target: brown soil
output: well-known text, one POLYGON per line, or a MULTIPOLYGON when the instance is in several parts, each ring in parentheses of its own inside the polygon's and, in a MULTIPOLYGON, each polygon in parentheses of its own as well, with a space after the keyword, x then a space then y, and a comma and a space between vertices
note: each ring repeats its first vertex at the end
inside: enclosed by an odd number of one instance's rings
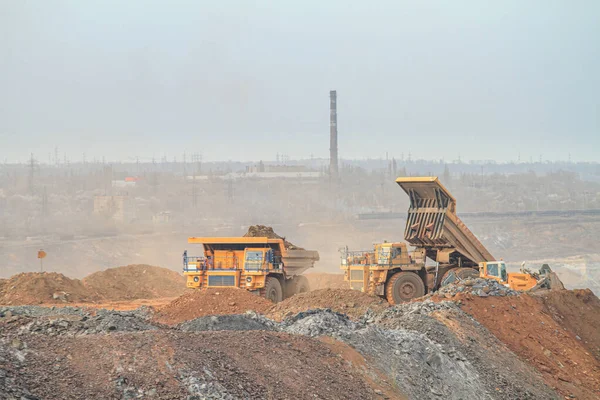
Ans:
POLYGON ((47 303, 48 304, 59 304, 67 302, 92 302, 99 301, 100 297, 98 293, 85 287, 79 280, 68 278, 61 274, 52 272, 42 272, 40 273, 22 273, 12 277, 6 281, 0 290, 0 304, 7 305, 27 305, 47 303))
POLYGON ((356 319, 360 318, 369 309, 376 311, 380 311, 390 306, 387 302, 378 297, 368 295, 361 292, 348 289, 344 290, 340 289, 322 289, 320 290, 297 294, 273 306, 267 315, 269 317, 276 320, 281 320, 286 317, 294 314, 312 309, 329 308, 335 311, 346 314, 350 317, 356 319))
POLYGON ((308 273, 303 275, 308 279, 311 290, 316 290, 329 288, 334 289, 349 289, 349 283, 344 281, 344 274, 317 273, 308 273))
POLYGON ((104 298, 112 301, 138 299, 149 299, 165 297, 175 297, 181 295, 185 290, 185 278, 180 274, 169 269, 154 266, 144 265, 131 265, 122 267, 112 268, 94 273, 84 278, 82 282, 85 286, 98 293, 104 298))
POLYGON ((547 309, 557 323, 564 327, 573 334, 581 339, 581 343, 600 361, 600 299, 593 294, 588 288, 583 290, 563 291, 551 291, 539 293, 547 309))
POLYGON ((18 382, 29 388, 33 395, 45 399, 86 398, 90 399, 111 398, 126 398, 142 393, 144 398, 175 399, 190 397, 188 389, 200 386, 204 381, 213 387, 221 387, 233 398, 264 399, 371 399, 380 398, 362 375, 325 344, 308 337, 263 331, 237 332, 228 331, 188 333, 171 331, 159 331, 122 334, 69 337, 40 336, 27 342, 27 356, 17 370, 6 365, 8 377, 19 375, 18 382))
POLYGON ((261 225, 254 225, 249 227, 248 232, 242 237, 266 237, 272 239, 283 239, 285 247, 290 250, 305 250, 297 246, 288 241, 283 237, 280 236, 275 233, 272 227, 261 225))
POLYGON ((574 396, 579 399, 600 399, 600 362, 588 349, 596 345, 600 339, 600 330, 593 327, 598 325, 600 309, 596 306, 598 299, 591 298, 592 294, 569 291, 562 291, 536 295, 524 294, 520 296, 508 297, 475 297, 470 295, 460 296, 462 309, 470 314, 520 357, 527 361, 541 372, 546 383, 565 396, 574 396), (575 332, 581 333, 583 340, 577 340, 575 332), (589 327, 585 327, 586 321, 593 321, 589 327))
POLYGON ((157 322, 166 324, 173 325, 189 320, 208 315, 240 314, 250 310, 263 313, 270 309, 273 305, 270 301, 242 289, 235 289, 220 289, 190 290, 180 297, 165 306, 158 309, 154 318, 157 322))

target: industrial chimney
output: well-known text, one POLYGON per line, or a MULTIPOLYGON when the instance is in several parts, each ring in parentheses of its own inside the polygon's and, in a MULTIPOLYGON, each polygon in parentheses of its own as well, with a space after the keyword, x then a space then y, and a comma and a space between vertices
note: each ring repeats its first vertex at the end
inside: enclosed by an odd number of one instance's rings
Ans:
POLYGON ((330 93, 330 169, 330 176, 337 179, 338 173, 338 148, 337 125, 337 94, 335 90, 331 90, 330 93))

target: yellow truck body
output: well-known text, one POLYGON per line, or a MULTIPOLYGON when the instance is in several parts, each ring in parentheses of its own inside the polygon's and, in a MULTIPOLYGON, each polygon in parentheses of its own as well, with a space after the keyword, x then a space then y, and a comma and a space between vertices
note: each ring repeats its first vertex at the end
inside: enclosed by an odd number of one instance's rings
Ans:
POLYGON ((189 256, 184 251, 184 274, 187 278, 187 287, 199 289, 214 288, 242 288, 256 293, 277 302, 296 293, 309 291, 308 282, 305 277, 301 275, 306 269, 313 267, 319 256, 316 251, 296 250, 286 249, 284 240, 264 237, 190 237, 187 243, 202 245, 203 251, 201 256, 189 256))

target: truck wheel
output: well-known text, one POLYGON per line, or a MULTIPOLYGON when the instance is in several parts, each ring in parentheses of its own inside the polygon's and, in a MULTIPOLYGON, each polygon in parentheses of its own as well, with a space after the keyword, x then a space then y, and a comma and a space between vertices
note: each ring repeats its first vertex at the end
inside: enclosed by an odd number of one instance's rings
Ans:
POLYGON ((310 288, 308 280, 305 276, 295 276, 297 277, 293 278, 295 282, 294 285, 294 294, 303 293, 310 291, 310 288))
POLYGON ((414 298, 420 297, 425 294, 425 287, 423 281, 417 273, 409 272, 397 272, 390 278, 386 285, 386 298, 389 303, 393 305, 408 301, 414 298))
POLYGON ((280 280, 274 277, 267 277, 265 285, 265 297, 269 300, 275 303, 281 302, 283 298, 283 292, 280 280))

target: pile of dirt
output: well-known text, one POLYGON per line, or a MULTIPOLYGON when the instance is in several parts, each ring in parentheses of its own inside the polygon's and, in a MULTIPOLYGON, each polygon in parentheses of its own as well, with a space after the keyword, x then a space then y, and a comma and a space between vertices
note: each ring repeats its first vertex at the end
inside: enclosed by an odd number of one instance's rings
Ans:
POLYGON ((470 314, 520 357, 527 361, 542 373, 544 379, 549 386, 556 387, 558 392, 565 396, 574 396, 579 399, 600 399, 600 360, 591 353, 600 340, 600 331, 598 327, 600 320, 600 311, 597 298, 592 298, 593 294, 589 293, 567 291, 551 292, 540 295, 523 294, 511 297, 479 297, 468 295, 461 298, 461 308, 470 314))
POLYGON ((545 291, 534 294, 542 299, 547 310, 558 323, 580 339, 582 344, 600 361, 600 299, 594 295, 592 291, 588 289, 583 290, 545 291))
POLYGON ((83 279, 83 284, 91 290, 97 292, 105 299, 116 301, 121 300, 150 299, 162 297, 175 297, 181 295, 185 290, 185 277, 178 273, 169 269, 154 266, 144 265, 130 265, 121 267, 112 268, 94 273, 83 279))
POLYGON ((275 305, 268 312, 267 316, 275 320, 280 320, 300 312, 317 309, 330 309, 347 315, 352 318, 357 319, 363 316, 368 309, 377 312, 389 307, 388 303, 378 297, 368 295, 358 291, 346 289, 322 289, 320 290, 297 294, 275 305))
MULTIPOLYGON (((81 336, 22 335, 18 337, 4 337, 10 345, 0 346, 0 392, 9 398, 65 399, 69 398, 92 399, 112 398, 119 399, 149 398, 165 399, 337 399, 341 397, 361 399, 380 399, 378 392, 357 368, 343 359, 327 345, 313 338, 277 332, 256 331, 244 332, 223 331, 217 332, 184 332, 172 330, 152 330, 152 331, 81 336)), ((396 390, 393 398, 402 398, 396 390)))
POLYGON ((335 289, 349 289, 349 283, 344 280, 344 274, 318 273, 308 273, 303 275, 308 279, 310 288, 311 290, 328 289, 326 288, 335 289))
POLYGON ((158 309, 154 317, 155 321, 166 324, 173 325, 186 321, 209 315, 241 314, 247 311, 255 311, 260 313, 264 313, 274 305, 270 301, 242 289, 230 288, 232 289, 219 289, 191 290, 187 292, 167 305, 158 309))
POLYGON ((275 233, 272 227, 261 225, 253 225, 248 228, 248 232, 242 236, 245 237, 266 237, 272 239, 282 239, 286 248, 290 250, 305 250, 297 246, 288 241, 283 237, 280 236, 275 233))
POLYGON ((409 398, 435 400, 443 397, 449 400, 472 399, 559 399, 553 390, 545 384, 541 374, 521 360, 493 335, 452 302, 423 301, 403 304, 376 312, 370 311, 360 321, 353 321, 343 314, 323 309, 301 312, 278 323, 253 312, 243 314, 200 317, 172 328, 149 322, 150 313, 146 308, 131 312, 97 311, 93 314, 78 308, 51 308, 31 306, 5 307, 0 310, 0 392, 15 398, 34 398, 45 392, 44 398, 274 398, 290 399, 319 398, 409 398))
POLYGON ((58 304, 76 302, 97 302, 101 297, 95 290, 87 288, 78 279, 71 279, 61 274, 52 272, 41 272, 39 273, 23 273, 16 275, 5 281, 0 290, 0 304, 7 305, 21 305, 40 304, 44 303, 51 304, 58 304))

